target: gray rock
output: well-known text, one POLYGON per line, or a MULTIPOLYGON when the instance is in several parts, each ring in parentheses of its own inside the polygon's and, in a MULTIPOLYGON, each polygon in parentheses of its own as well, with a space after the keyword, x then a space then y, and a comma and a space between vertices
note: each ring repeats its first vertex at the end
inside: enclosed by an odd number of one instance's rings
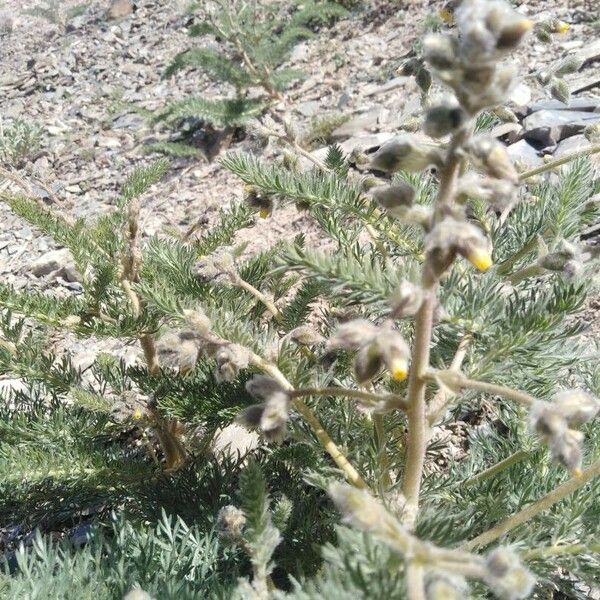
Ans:
POLYGON ((544 110, 564 110, 590 112, 600 111, 600 98, 591 96, 590 97, 572 98, 567 105, 555 99, 549 100, 544 100, 533 104, 529 110, 530 113, 544 110))
POLYGON ((330 138, 335 141, 341 141, 352 137, 362 133, 370 131, 377 127, 380 118, 383 113, 383 109, 380 107, 376 107, 355 117, 344 123, 333 131, 330 138))
POLYGON ((525 130, 524 137, 529 140, 535 141, 544 145, 549 146, 554 145, 567 137, 580 133, 588 125, 595 123, 600 122, 600 113, 594 113, 582 111, 562 110, 541 110, 531 114, 523 120, 523 126, 525 130))
POLYGON ((112 19, 120 19, 128 16, 133 13, 134 7, 132 0, 113 0, 110 5, 107 12, 107 18, 112 19))
POLYGON ((128 113, 119 116, 113 120, 112 127, 114 129, 125 129, 138 130, 142 128, 145 123, 145 119, 140 115, 136 113, 128 113))
POLYGON ((312 101, 307 101, 299 103, 296 107, 296 111, 302 115, 306 117, 311 117, 318 113, 321 109, 321 106, 319 102, 314 100, 310 100, 312 101))
POLYGON ((370 96, 374 96, 384 94, 399 88, 405 84, 409 78, 405 76, 401 76, 392 79, 381 85, 378 85, 374 87, 367 87, 364 93, 366 97, 370 96))
POLYGON ((233 423, 217 431, 212 443, 212 452, 216 458, 222 458, 228 455, 237 456, 235 455, 244 456, 249 452, 257 448, 260 440, 259 435, 255 432, 250 431, 237 424, 233 423))
MULTIPOLYGON (((591 145, 584 135, 577 135, 567 138, 559 143, 554 153, 554 158, 559 158, 564 155, 589 147, 591 145)), ((595 165, 596 169, 600 171, 600 156, 597 152, 589 157, 593 164, 595 165)))
POLYGON ((308 57, 309 53, 309 48, 307 42, 301 42, 294 47, 290 55, 289 60, 292 63, 305 61, 308 57))
POLYGON ((523 167, 532 168, 543 165, 543 160, 536 149, 530 145, 527 141, 523 139, 507 147, 507 153, 513 162, 518 165, 522 165, 523 167))
POLYGON ((42 277, 59 271, 60 270, 73 265, 73 258, 71 252, 66 248, 64 248, 48 252, 34 261, 30 269, 32 274, 37 277, 42 277))

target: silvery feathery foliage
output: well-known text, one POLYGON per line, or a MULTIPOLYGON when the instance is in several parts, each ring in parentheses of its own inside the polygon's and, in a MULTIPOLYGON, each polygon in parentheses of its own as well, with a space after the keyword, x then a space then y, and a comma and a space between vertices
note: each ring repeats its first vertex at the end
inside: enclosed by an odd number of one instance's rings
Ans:
POLYGON ((70 250, 82 276, 83 294, 60 298, 0 283, 0 374, 23 381, 24 387, 0 391, 0 503, 3 562, 0 596, 69 598, 76 579, 78 598, 408 598, 528 597, 559 591, 569 598, 580 598, 580 583, 593 583, 598 571, 598 396, 600 385, 595 349, 582 336, 582 313, 598 251, 580 241, 579 233, 598 218, 598 182, 588 160, 575 161, 554 178, 535 182, 512 166, 501 143, 472 131, 480 109, 498 104, 512 85, 513 70, 502 64, 512 46, 524 40, 531 23, 504 3, 464 1, 453 8, 458 29, 423 40, 426 66, 448 92, 431 100, 422 119, 426 137, 405 134, 368 156, 335 148, 304 173, 287 160, 277 166, 243 154, 228 154, 221 162, 239 177, 241 202, 219 212, 198 238, 139 237, 140 197, 169 170, 164 160, 132 172, 112 212, 89 222, 73 222, 33 199, 2 192, 0 198, 17 214, 70 250), (249 257, 235 233, 255 224, 257 217, 279 219, 280 207, 291 204, 315 221, 325 240, 301 234, 249 257), (132 365, 103 352, 84 371, 53 351, 54 330, 66 330, 82 338, 117 339, 140 350, 140 360, 132 365), (112 510, 124 513, 112 526, 105 526, 112 510), (249 440, 256 446, 237 453, 237 442, 249 440), (241 426, 257 432, 242 440, 241 426))

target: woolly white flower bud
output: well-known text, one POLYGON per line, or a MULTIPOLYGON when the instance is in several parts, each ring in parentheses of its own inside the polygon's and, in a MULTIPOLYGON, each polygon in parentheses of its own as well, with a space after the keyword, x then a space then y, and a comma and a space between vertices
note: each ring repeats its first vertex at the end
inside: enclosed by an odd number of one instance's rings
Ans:
POLYGON ((376 341, 382 361, 393 378, 398 381, 402 381, 407 378, 409 365, 410 350, 404 339, 400 333, 396 331, 385 331, 377 336, 376 341))
POLYGON ((568 425, 565 418, 556 407, 546 402, 536 402, 532 408, 529 415, 532 428, 543 437, 547 440, 560 436, 567 430, 568 425))
POLYGON ((249 206, 258 210, 260 218, 266 218, 271 215, 275 207, 274 199, 270 196, 263 194, 253 186, 247 185, 245 188, 245 193, 244 200, 249 206))
POLYGON ((556 251, 544 255, 539 258, 537 262, 538 265, 543 268, 552 271, 563 271, 568 262, 579 259, 580 255, 579 249, 573 244, 563 239, 558 243, 556 251))
POLYGON ((356 350, 376 335, 377 331, 377 327, 365 319, 356 319, 340 325, 335 333, 329 340, 327 344, 327 350, 334 350, 339 349, 348 350, 356 350))
POLYGON ((465 123, 467 116, 463 109, 455 101, 448 101, 431 107, 427 110, 423 127, 424 133, 435 138, 441 138, 453 132, 465 123))
POLYGON ((548 445, 554 460, 561 464, 567 469, 575 474, 579 473, 582 462, 582 456, 581 443, 584 437, 582 433, 568 428, 562 435, 553 437, 549 440, 548 445))
POLYGON ((387 142, 380 147, 371 159, 370 168, 388 173, 392 173, 400 171, 419 172, 433 165, 437 165, 441 164, 441 154, 438 147, 428 144, 409 135, 403 135, 387 142))
POLYGON ((267 400, 271 395, 284 391, 281 385, 275 380, 270 377, 263 375, 256 375, 246 382, 245 387, 247 392, 258 400, 267 400))
POLYGON ((235 267, 233 255, 224 249, 219 252, 212 255, 201 258, 194 266, 193 271, 194 276, 201 281, 210 281, 215 279, 221 275, 231 273, 235 267))
POLYGON ((531 593, 535 584, 535 578, 527 568, 523 566, 518 556, 511 549, 500 547, 492 551, 488 556, 485 563, 486 572, 485 579, 486 582, 496 595, 509 600, 518 600, 528 597, 531 593))
POLYGON ((516 184, 519 179, 518 174, 503 144, 489 137, 481 136, 477 136, 471 140, 468 146, 468 150, 475 161, 488 175, 495 178, 507 180, 516 184))
POLYGON ((481 177, 474 173, 467 173, 465 176, 461 177, 458 183, 457 194, 457 202, 463 202, 467 199, 479 199, 485 201, 495 210, 502 210, 513 204, 517 188, 513 182, 505 180, 487 177, 481 177))
POLYGON ((211 321, 201 309, 195 310, 185 309, 183 312, 187 326, 192 332, 201 337, 206 336, 209 332, 211 328, 211 321))
POLYGON ((217 382, 231 382, 237 377, 240 370, 248 367, 250 358, 249 351, 242 346, 235 344, 224 345, 217 349, 215 356, 216 363, 215 378, 217 382))
POLYGON ((435 34, 426 36, 422 42, 422 49, 425 60, 435 69, 441 71, 446 71, 452 69, 456 66, 458 43, 455 38, 448 36, 435 34))
POLYGON ((406 537, 406 532, 397 520, 366 490, 356 488, 344 483, 334 483, 329 486, 328 492, 345 523, 359 530, 371 533, 397 550, 403 551, 399 547, 398 540, 406 537))
POLYGON ((324 340, 323 336, 313 328, 305 325, 306 326, 300 326, 294 329, 287 334, 287 337, 299 345, 308 346, 313 346, 322 343, 324 340))
POLYGON ((242 510, 232 505, 228 505, 220 509, 217 518, 217 526, 224 537, 231 541, 239 541, 242 539, 242 535, 246 522, 246 517, 242 510))
POLYGON ((381 354, 376 343, 372 343, 365 345, 359 349, 355 356, 353 368, 355 377, 358 383, 363 385, 369 382, 377 376, 383 367, 383 362, 381 354))
POLYGON ((600 410, 600 401, 595 397, 580 389, 573 389, 559 392, 553 396, 553 405, 564 417, 570 425, 580 425, 594 419, 600 410))
POLYGON ((467 259, 480 271, 486 271, 492 264, 488 242, 482 231, 474 225, 448 216, 437 224, 425 238, 425 246, 429 266, 433 271, 433 275, 439 277, 449 268, 458 253, 467 259))
POLYGON ((405 280, 400 283, 398 288, 394 293, 390 300, 391 308, 391 316, 396 319, 408 316, 414 316, 419 309, 423 300, 423 293, 421 288, 405 280))
POLYGON ((405 214, 407 208, 413 206, 416 193, 413 187, 404 182, 398 182, 394 184, 383 186, 377 186, 371 190, 371 196, 384 208, 393 214, 398 214, 399 217, 405 214))
POLYGON ((279 443, 284 440, 287 432, 287 422, 289 419, 289 414, 290 400, 288 394, 282 391, 270 395, 265 403, 260 422, 260 429, 268 441, 279 443))
POLYGON ((550 93, 553 98, 565 104, 568 104, 571 96, 571 92, 569 87, 565 80, 557 77, 552 77, 550 81, 550 93))

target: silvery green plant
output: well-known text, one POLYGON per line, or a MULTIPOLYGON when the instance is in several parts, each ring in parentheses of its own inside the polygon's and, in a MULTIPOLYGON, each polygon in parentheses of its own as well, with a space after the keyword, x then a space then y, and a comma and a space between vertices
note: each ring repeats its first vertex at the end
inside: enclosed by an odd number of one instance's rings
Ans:
POLYGON ((428 36, 422 42, 426 67, 446 89, 445 95, 431 98, 423 118, 424 134, 400 135, 369 156, 358 152, 348 157, 335 145, 320 159, 290 142, 286 147, 303 159, 272 165, 248 155, 229 154, 221 162, 244 181, 244 200, 220 211, 210 227, 203 216, 179 237, 143 237, 139 225, 143 199, 169 168, 165 160, 133 170, 111 212, 91 221, 74 220, 37 200, 2 188, 0 198, 17 214, 70 250, 84 291, 64 298, 0 283, 0 372, 25 387, 0 389, 0 516, 4 557, 0 593, 8 597, 93 598, 392 598, 429 599, 481 597, 518 598, 560 592, 573 599, 597 577, 600 506, 597 349, 584 330, 583 305, 592 291, 598 248, 581 241, 581 231, 598 220, 600 184, 586 155, 600 151, 593 129, 587 130, 590 146, 528 171, 518 171, 499 142, 475 131, 480 112, 502 104, 514 81, 514 70, 501 62, 526 38, 533 25, 502 2, 467 0, 455 7, 456 33, 428 36), (281 207, 291 204, 314 220, 324 235, 321 241, 312 230, 251 255, 236 233, 282 215, 281 207), (83 339, 114 339, 141 350, 138 362, 129 365, 103 352, 84 370, 53 349, 57 329, 83 339), (248 438, 240 433, 240 425, 256 433, 248 438))

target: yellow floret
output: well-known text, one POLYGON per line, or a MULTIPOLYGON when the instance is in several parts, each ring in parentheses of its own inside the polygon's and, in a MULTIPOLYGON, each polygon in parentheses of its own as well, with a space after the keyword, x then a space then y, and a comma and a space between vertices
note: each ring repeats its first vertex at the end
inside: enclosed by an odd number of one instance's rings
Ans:
POLYGON ((491 255, 487 250, 477 249, 469 253, 467 257, 469 261, 474 266, 480 271, 485 272, 491 267, 493 263, 491 255))
POLYGON ((560 21, 557 25, 557 32, 562 34, 567 32, 570 28, 569 24, 563 21, 560 21))
POLYGON ((448 9, 447 8, 443 8, 438 11, 439 18, 440 17, 446 24, 450 24, 453 23, 453 16, 452 12, 448 9))
POLYGON ((406 361, 399 360, 395 361, 390 371, 393 379, 397 381, 404 381, 408 376, 408 365, 406 361))

